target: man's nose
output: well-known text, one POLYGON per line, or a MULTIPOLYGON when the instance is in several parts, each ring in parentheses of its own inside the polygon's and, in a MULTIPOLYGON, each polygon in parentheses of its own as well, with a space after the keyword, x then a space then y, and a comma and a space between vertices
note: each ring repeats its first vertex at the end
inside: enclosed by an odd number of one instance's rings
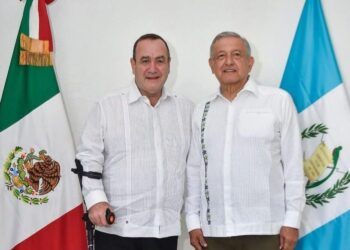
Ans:
POLYGON ((225 64, 227 65, 231 65, 233 62, 233 60, 231 56, 229 54, 225 59, 225 64))
POLYGON ((157 66, 155 61, 151 61, 149 65, 149 72, 153 72, 152 73, 157 71, 157 66))
POLYGON ((225 58, 225 64, 228 65, 232 65, 234 63, 233 56, 229 55, 225 58))

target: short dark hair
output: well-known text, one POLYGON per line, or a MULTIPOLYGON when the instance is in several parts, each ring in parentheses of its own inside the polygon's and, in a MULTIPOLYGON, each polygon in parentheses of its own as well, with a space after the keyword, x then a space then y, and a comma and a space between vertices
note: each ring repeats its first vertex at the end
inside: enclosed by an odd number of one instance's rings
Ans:
POLYGON ((148 33, 143 35, 136 40, 133 47, 133 59, 136 60, 136 49, 139 42, 143 40, 160 40, 164 43, 167 50, 168 60, 170 60, 170 53, 168 45, 166 41, 160 36, 156 34, 152 33, 148 33))

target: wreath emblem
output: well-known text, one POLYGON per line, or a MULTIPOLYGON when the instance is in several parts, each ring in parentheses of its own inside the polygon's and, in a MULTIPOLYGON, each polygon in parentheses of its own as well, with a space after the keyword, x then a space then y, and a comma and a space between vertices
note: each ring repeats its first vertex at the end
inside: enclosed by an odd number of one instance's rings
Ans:
POLYGON ((60 166, 58 162, 54 160, 48 155, 46 150, 40 150, 36 155, 35 148, 30 148, 29 152, 23 152, 22 147, 16 146, 9 154, 3 166, 5 180, 5 184, 8 190, 12 192, 17 199, 31 205, 38 205, 48 203, 49 199, 47 195, 50 192, 58 185, 60 178, 60 166))
MULTIPOLYGON (((306 187, 306 204, 314 207, 314 208, 325 205, 325 203, 329 203, 331 199, 335 198, 336 194, 343 193, 347 189, 350 182, 350 172, 346 171, 341 178, 337 180, 335 184, 321 193, 315 193, 311 194, 307 191, 318 186, 319 186, 327 181, 334 173, 337 168, 337 165, 342 147, 338 146, 331 151, 321 138, 321 143, 317 147, 312 155, 309 159, 304 160, 304 171, 308 179, 306 187), (327 168, 331 169, 326 175, 324 174, 327 168)), ((303 130, 301 134, 303 139, 314 138, 319 135, 323 136, 328 133, 328 128, 323 124, 315 124, 303 130)))

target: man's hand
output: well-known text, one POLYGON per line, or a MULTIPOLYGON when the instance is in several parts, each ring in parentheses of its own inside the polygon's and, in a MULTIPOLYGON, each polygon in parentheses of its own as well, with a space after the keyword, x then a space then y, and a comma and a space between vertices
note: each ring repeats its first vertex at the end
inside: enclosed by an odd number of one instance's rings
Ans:
POLYGON ((287 227, 283 226, 280 231, 280 249, 283 250, 293 250, 297 242, 299 233, 298 234, 298 229, 290 227, 287 227))
POLYGON ((93 224, 100 226, 107 226, 109 225, 106 220, 106 210, 109 209, 112 211, 112 209, 107 202, 99 202, 92 206, 88 211, 89 218, 93 224))
POLYGON ((207 244, 205 240, 201 229, 195 229, 189 232, 190 238, 190 242, 193 247, 197 250, 202 250, 202 249, 207 247, 207 244))

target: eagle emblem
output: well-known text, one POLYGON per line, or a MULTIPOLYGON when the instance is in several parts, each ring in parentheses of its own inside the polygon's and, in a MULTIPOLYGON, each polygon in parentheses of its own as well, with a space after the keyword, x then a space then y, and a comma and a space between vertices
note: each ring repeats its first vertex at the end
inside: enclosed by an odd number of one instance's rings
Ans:
POLYGON ((47 151, 43 149, 36 153, 35 148, 30 148, 28 152, 24 152, 21 147, 17 146, 9 154, 4 165, 5 184, 10 192, 11 191, 16 198, 28 204, 35 205, 43 204, 48 202, 48 197, 46 196, 49 192, 54 191, 60 180, 60 166, 58 162, 52 159, 50 155, 48 155, 47 151))

